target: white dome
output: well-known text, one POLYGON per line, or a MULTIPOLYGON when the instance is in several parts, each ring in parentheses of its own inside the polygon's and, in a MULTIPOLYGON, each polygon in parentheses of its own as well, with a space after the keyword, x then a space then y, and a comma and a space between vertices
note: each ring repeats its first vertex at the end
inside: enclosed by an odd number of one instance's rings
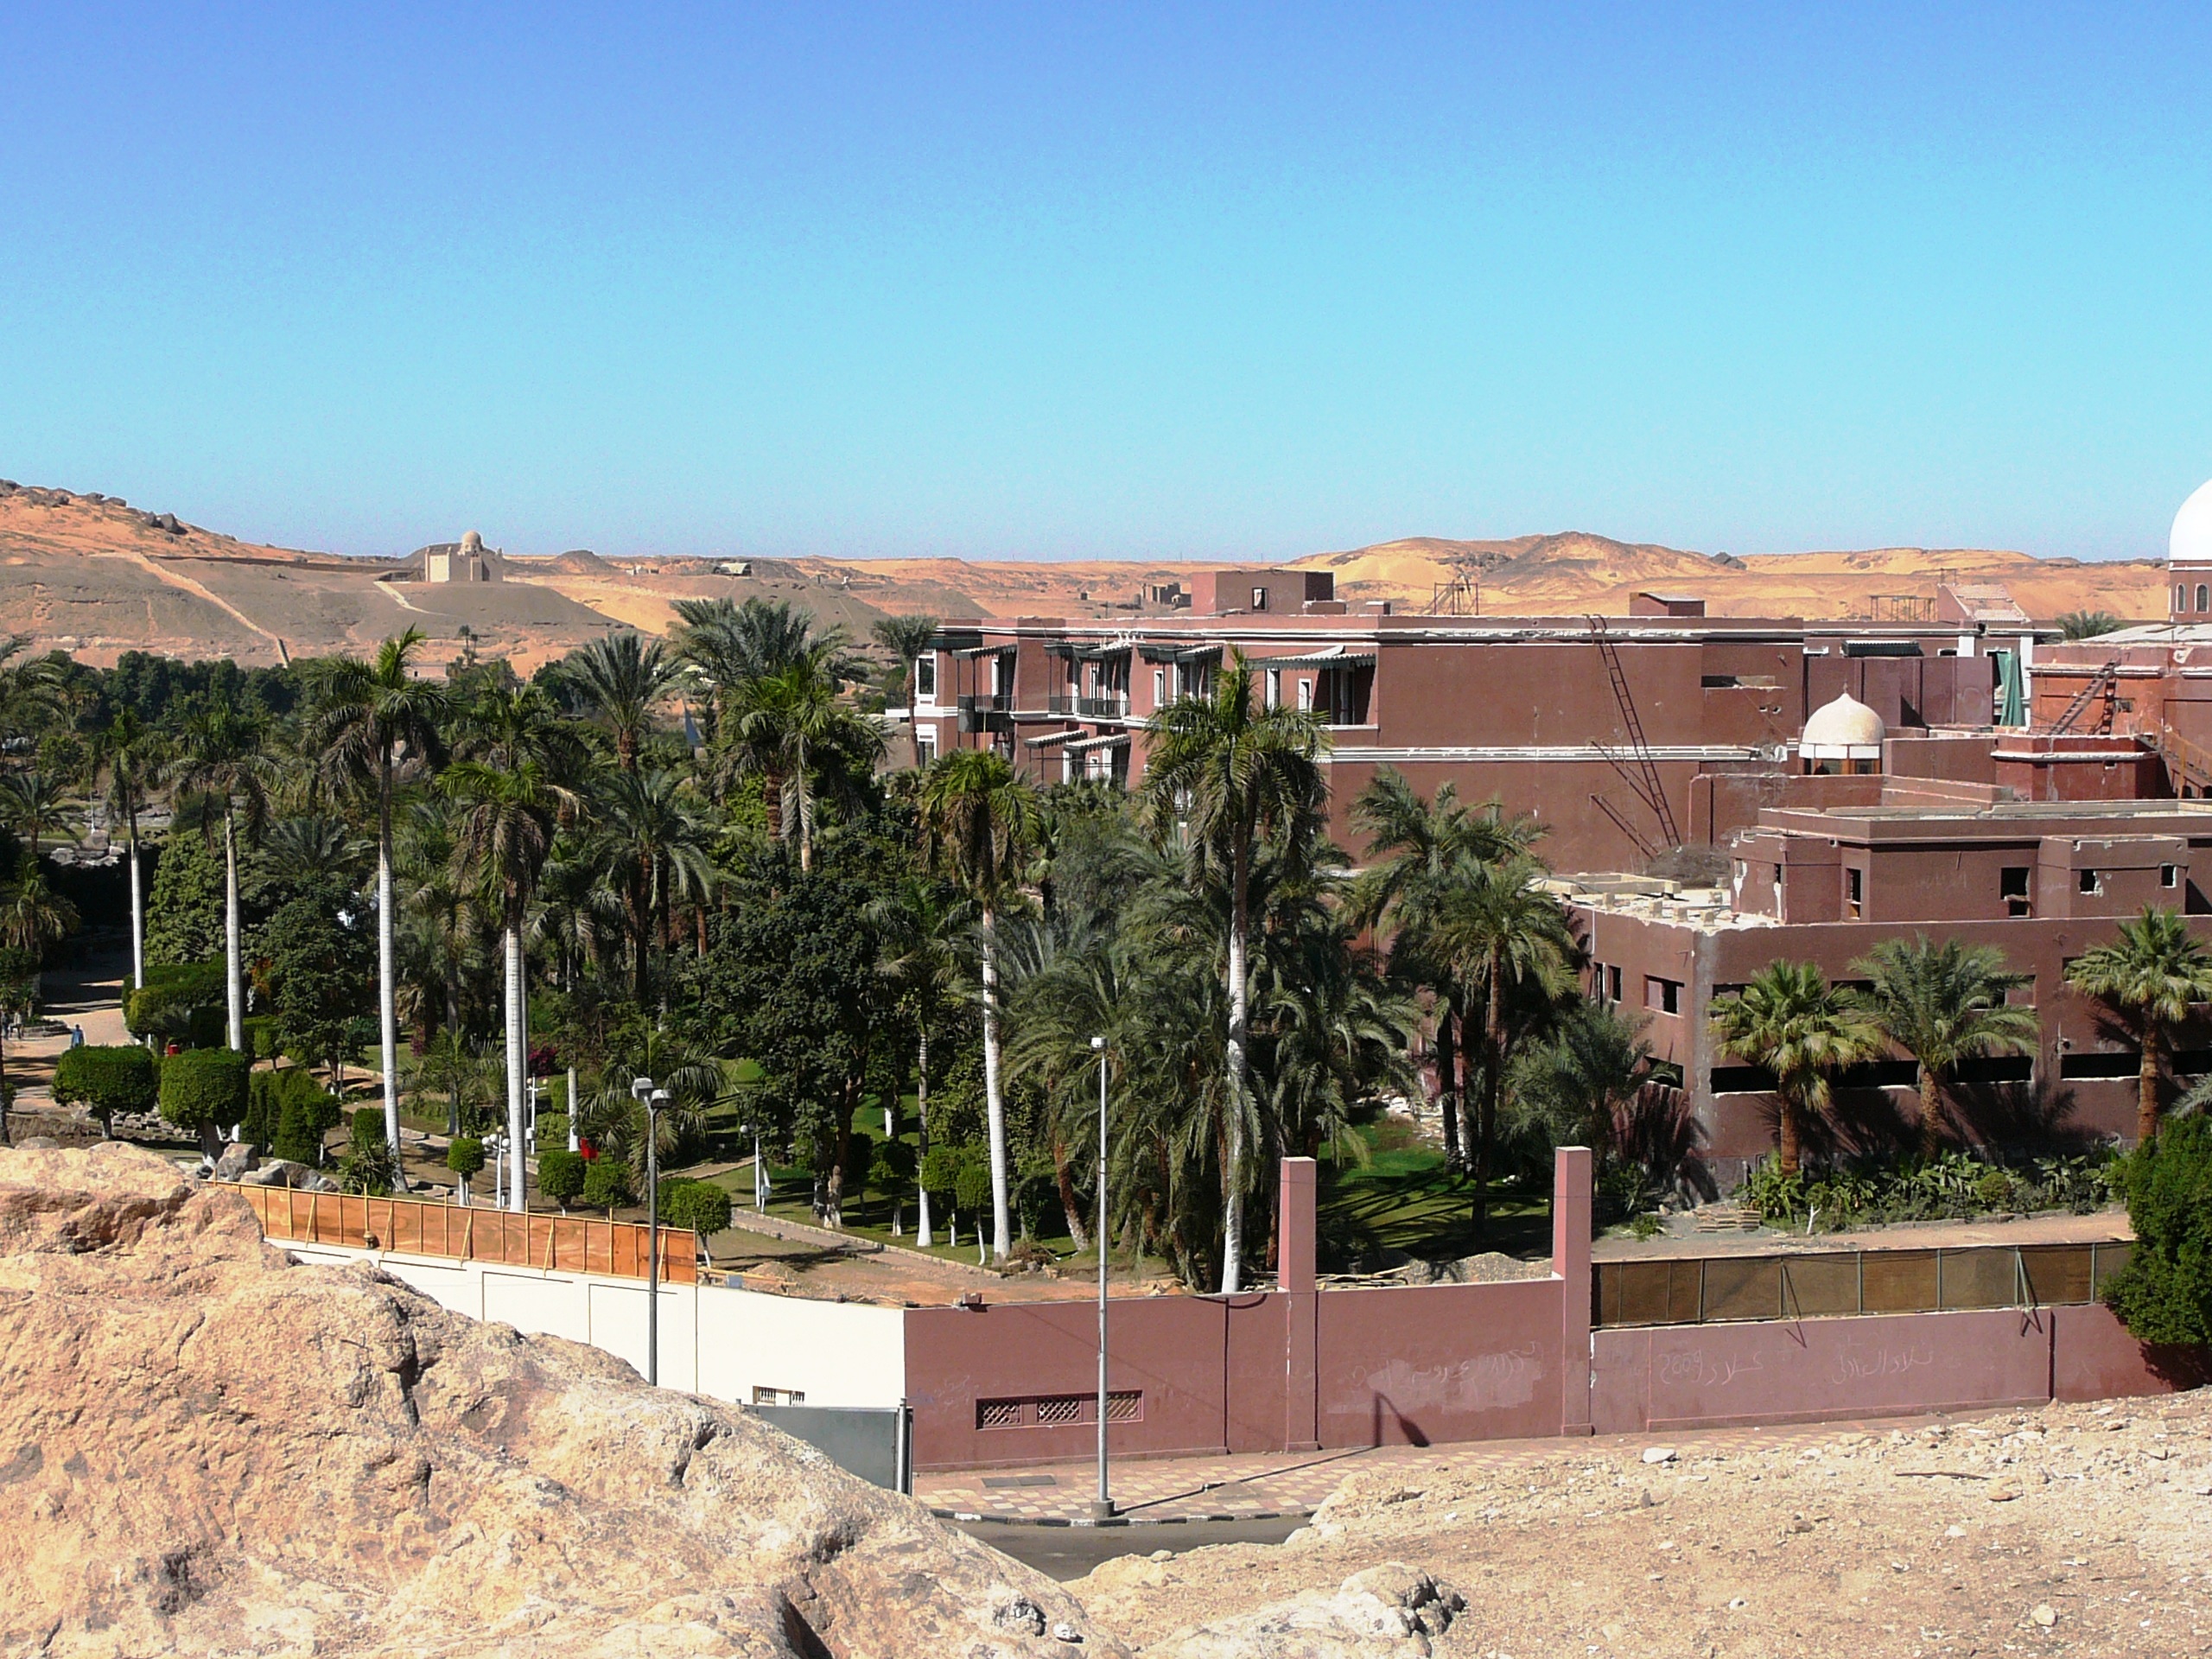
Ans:
POLYGON ((1876 711, 1853 697, 1847 691, 1814 712, 1806 721, 1800 743, 1802 752, 1809 753, 1871 749, 1878 751, 1886 737, 1885 724, 1876 711))
POLYGON ((2212 482, 2208 482, 2190 495, 2177 512, 2170 533, 2170 558, 2179 563, 2212 563, 2212 482))

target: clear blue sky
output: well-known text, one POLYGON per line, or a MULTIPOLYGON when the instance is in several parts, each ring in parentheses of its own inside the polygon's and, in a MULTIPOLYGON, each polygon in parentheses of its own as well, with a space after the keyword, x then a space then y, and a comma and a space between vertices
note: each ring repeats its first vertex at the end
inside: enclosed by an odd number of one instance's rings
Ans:
POLYGON ((2212 469, 2212 14, 2204 8, 988 5, 446 8, 72 4, 0 10, 0 476, 108 492, 252 538, 366 552, 402 549, 474 525, 514 550, 1275 557, 1403 535, 1494 536, 1570 528, 1730 552, 1920 542, 2098 556, 2161 554, 2172 511, 2212 469))

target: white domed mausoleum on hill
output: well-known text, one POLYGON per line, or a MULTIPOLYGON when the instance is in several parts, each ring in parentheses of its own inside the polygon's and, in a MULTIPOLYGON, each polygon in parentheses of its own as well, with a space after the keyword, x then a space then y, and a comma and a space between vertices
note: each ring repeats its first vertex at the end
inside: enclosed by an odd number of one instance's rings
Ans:
POLYGON ((2171 621, 2212 622, 2212 481, 2193 492, 2177 512, 2170 533, 2169 556, 2171 590, 2171 621))

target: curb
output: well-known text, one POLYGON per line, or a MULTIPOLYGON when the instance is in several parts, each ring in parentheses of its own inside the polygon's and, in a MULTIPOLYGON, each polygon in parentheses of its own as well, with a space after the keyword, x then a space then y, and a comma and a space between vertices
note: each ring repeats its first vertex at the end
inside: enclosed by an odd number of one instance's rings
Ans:
POLYGON ((938 1518, 954 1522, 1043 1528, 1084 1528, 1110 1529, 1131 1527, 1310 1519, 1316 1510, 1304 1508, 1276 1510, 1154 1516, 1121 1515, 1107 1519, 1027 1516, 966 1511, 931 1507, 929 1513, 938 1518))

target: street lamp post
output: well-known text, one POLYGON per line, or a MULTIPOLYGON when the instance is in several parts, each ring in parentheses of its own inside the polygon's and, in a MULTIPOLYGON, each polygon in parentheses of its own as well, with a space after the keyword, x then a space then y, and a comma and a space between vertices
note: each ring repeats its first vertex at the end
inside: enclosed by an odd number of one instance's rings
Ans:
POLYGON ((638 1077, 632 1084, 632 1096, 645 1107, 647 1121, 647 1204, 649 1232, 647 1382, 652 1385, 658 1386, 658 1301, 660 1248, 657 1198, 657 1119, 658 1111, 668 1105, 671 1097, 669 1090, 655 1087, 650 1078, 638 1077))
POLYGON ((1098 1332, 1096 1421, 1097 1491, 1092 1506, 1093 1517, 1103 1521, 1115 1515, 1109 1480, 1108 1289, 1109 1274, 1107 1190, 1107 1102, 1108 1074, 1105 1038, 1094 1035, 1090 1043, 1097 1058, 1099 1074, 1099 1135, 1096 1174, 1096 1240, 1098 1251, 1097 1310, 1098 1332))

